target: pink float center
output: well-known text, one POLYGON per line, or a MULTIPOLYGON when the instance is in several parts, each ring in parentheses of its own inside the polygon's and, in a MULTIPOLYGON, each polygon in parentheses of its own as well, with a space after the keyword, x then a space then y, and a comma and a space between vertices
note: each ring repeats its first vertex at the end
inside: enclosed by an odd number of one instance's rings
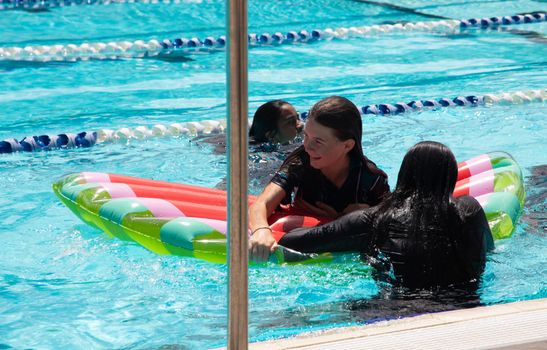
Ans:
POLYGON ((227 222, 222 220, 209 219, 205 218, 192 218, 198 220, 210 226, 215 230, 225 235, 226 235, 227 231, 227 222))
POLYGON ((492 170, 492 167, 490 157, 487 155, 481 155, 479 156, 471 159, 471 160, 465 162, 468 166, 471 177, 487 171, 492 170))
POLYGON ((491 195, 491 193, 486 194, 482 195, 475 197, 475 198, 483 208, 485 207, 488 202, 489 199, 491 195))
POLYGON ((82 176, 83 176, 87 183, 91 183, 95 182, 102 183, 109 183, 111 182, 108 174, 107 173, 91 172, 82 172, 82 176))
POLYGON ((139 202, 144 206, 157 218, 172 218, 181 217, 185 216, 180 210, 171 203, 165 200, 153 198, 137 198, 139 202))
POLYGON ((131 187, 126 184, 118 183, 101 183, 101 185, 110 195, 112 199, 116 198, 135 197, 136 197, 136 195, 132 189, 131 188, 131 187))
POLYGON ((489 171, 484 171, 477 175, 471 177, 469 183, 469 195, 476 197, 489 193, 493 192, 494 188, 494 172, 491 168, 489 171))

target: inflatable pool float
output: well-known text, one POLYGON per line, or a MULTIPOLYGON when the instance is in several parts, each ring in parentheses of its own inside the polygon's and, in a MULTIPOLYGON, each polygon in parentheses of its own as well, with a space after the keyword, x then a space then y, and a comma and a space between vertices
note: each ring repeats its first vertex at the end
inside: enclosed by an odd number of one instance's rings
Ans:
MULTIPOLYGON (((54 191, 63 203, 84 222, 101 230, 111 236, 124 240, 134 241, 156 253, 193 257, 216 263, 226 263, 226 193, 220 190, 112 174, 92 172, 83 172, 66 175, 53 184, 54 191)), ((454 196, 469 195, 474 196, 484 208, 495 240, 511 236, 520 215, 525 195, 520 168, 511 156, 502 152, 494 152, 480 156, 459 164, 458 180, 454 196)), ((330 219, 302 215, 296 211, 290 209, 277 211, 268 220, 277 241, 294 228, 315 226, 326 222, 330 219)), ((336 254, 305 254, 281 247, 269 257, 272 263, 306 263, 334 261, 336 254)), ((257 198, 249 195, 249 205, 257 198)))
POLYGON ((514 159, 509 154, 502 152, 491 152, 458 164, 458 180, 455 187, 454 196, 458 197, 468 195, 475 197, 484 209, 494 239, 508 238, 513 234, 525 200, 525 192, 521 169, 514 159))
MULTIPOLYGON (((227 230, 226 213, 226 192, 197 186, 165 182, 113 174, 90 172, 83 172, 64 176, 52 186, 54 191, 64 204, 84 222, 101 230, 111 236, 124 240, 134 241, 155 253, 195 257, 212 262, 226 263, 226 234, 227 230)), ((286 211, 282 215, 276 214, 277 219, 270 222, 278 237, 296 227, 317 225, 326 221, 319 218, 307 217, 286 211)), ((332 254, 304 254, 282 247, 270 257, 270 261, 277 263, 300 262, 298 263, 332 261, 332 254)), ((254 202, 255 196, 249 196, 249 204, 254 202)))

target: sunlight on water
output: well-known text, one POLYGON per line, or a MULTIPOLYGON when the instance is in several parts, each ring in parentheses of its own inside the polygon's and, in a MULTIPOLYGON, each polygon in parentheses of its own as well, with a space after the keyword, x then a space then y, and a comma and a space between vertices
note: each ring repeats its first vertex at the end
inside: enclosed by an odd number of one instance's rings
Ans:
MULTIPOLYGON (((212 145, 181 137, 98 145, 91 148, 32 153, 0 154, 0 234, 3 247, 0 257, 0 348, 139 348, 199 349, 225 345, 227 322, 227 268, 200 260, 156 255, 137 245, 113 239, 81 222, 55 198, 50 185, 64 173, 98 171, 213 187, 226 176, 226 155, 214 153, 212 145)), ((307 111, 318 99, 338 93, 361 105, 545 88, 545 54, 533 38, 546 33, 545 24, 528 24, 518 28, 528 34, 512 32, 447 35, 411 34, 251 49, 249 55, 249 113, 267 100, 282 98, 294 104, 300 112, 307 111)), ((0 139, 38 135, 226 118, 225 53, 193 54, 178 62, 145 59, 31 64, 0 62, 0 139)), ((503 150, 511 153, 523 168, 528 197, 522 219, 513 238, 499 242, 489 259, 480 292, 480 302, 490 304, 546 297, 545 176, 545 104, 536 104, 447 109, 402 115, 363 117, 363 146, 366 154, 388 173, 393 188, 403 153, 420 140, 439 140, 452 148, 459 161, 490 151, 503 150)), ((428 307, 412 300, 384 300, 369 268, 350 255, 344 263, 309 266, 261 266, 249 269, 249 333, 252 341, 288 336, 307 331, 436 311, 447 306, 432 302, 428 307)), ((205 0, 173 5, 134 4, 53 9, 47 12, 2 11, 2 47, 64 43, 185 37, 223 34, 225 2, 205 0)), ((329 3, 310 1, 296 7, 292 2, 249 2, 250 22, 253 32, 378 24, 388 21, 414 21, 431 19, 354 1, 334 0, 329 3)), ((535 2, 522 1, 507 14, 487 3, 470 7, 445 1, 444 5, 414 4, 420 12, 454 17, 505 15, 535 9, 535 2)), ((262 154, 267 160, 250 163, 270 175, 282 160, 262 154)), ((251 180, 249 192, 256 194, 266 179, 251 180)))

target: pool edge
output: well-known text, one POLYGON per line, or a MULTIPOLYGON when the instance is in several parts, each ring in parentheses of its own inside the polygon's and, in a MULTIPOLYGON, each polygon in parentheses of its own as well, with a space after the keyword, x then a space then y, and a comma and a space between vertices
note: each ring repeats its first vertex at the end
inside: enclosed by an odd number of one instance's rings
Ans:
MULTIPOLYGON (((465 326, 473 321, 481 320, 485 328, 489 324, 499 322, 500 317, 521 319, 524 314, 531 316, 530 327, 535 328, 542 327, 546 330, 538 332, 539 337, 532 338, 521 332, 506 334, 512 341, 506 341, 502 339, 492 339, 493 334, 484 331, 483 339, 476 339, 475 346, 467 347, 462 343, 454 348, 491 348, 513 346, 521 344, 534 343, 547 339, 547 325, 542 326, 540 322, 533 321, 536 316, 534 312, 540 312, 547 317, 547 298, 539 299, 488 306, 429 314, 387 321, 383 321, 368 325, 337 328, 327 330, 304 333, 294 337, 254 343, 249 344, 249 349, 258 350, 266 349, 271 350, 304 349, 310 348, 339 349, 348 347, 357 348, 361 346, 369 348, 371 338, 389 337, 393 338, 404 333, 420 330, 427 330, 439 333, 446 333, 446 342, 459 341, 458 334, 446 332, 452 325, 465 326), (489 339, 493 340, 488 344, 489 339)), ((440 347, 447 348, 448 343, 441 343, 440 347)), ((400 342, 401 348, 405 347, 405 343, 400 342)), ((469 324, 476 330, 477 325, 469 324)), ((511 332, 507 328, 507 333, 511 332)))

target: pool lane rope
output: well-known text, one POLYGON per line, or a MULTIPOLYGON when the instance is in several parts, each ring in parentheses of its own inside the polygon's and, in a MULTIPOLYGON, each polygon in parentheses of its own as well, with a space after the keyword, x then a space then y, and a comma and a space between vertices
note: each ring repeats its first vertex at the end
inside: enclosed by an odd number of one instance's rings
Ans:
MULTIPOLYGON (((0 47, 0 61, 37 61, 41 62, 56 61, 83 61, 93 59, 111 59, 167 56, 180 52, 224 50, 227 40, 225 36, 214 37, 210 36, 203 39, 197 38, 183 38, 143 41, 145 40, 111 42, 105 43, 101 42, 63 45, 12 47, 0 47)), ((547 20, 547 12, 536 12, 534 13, 501 17, 481 18, 475 18, 464 20, 447 20, 424 22, 388 24, 345 28, 341 27, 335 29, 290 31, 285 34, 280 32, 256 34, 248 34, 248 41, 250 46, 276 45, 313 42, 320 40, 327 40, 353 38, 382 35, 392 33, 425 32, 448 33, 459 33, 470 29, 477 30, 489 29, 498 30, 504 26, 511 25, 543 22, 547 20)))
POLYGON ((139 126, 133 129, 124 127, 117 130, 105 129, 101 129, 97 131, 86 131, 75 134, 69 133, 54 135, 26 136, 19 141, 15 138, 11 138, 0 141, 0 153, 27 152, 31 152, 45 150, 75 148, 87 148, 99 143, 126 143, 130 140, 144 140, 149 138, 189 136, 196 136, 221 133, 226 129, 226 120, 206 120, 198 122, 175 123, 168 125, 159 124, 155 125, 151 128, 144 126, 139 126))
POLYGON ((149 4, 160 4, 201 3, 201 0, 0 0, 0 10, 41 10, 53 8, 86 5, 99 5, 122 4, 130 3, 149 4))
MULTIPOLYGON (((105 129, 88 132, 81 132, 77 134, 67 133, 56 135, 27 136, 20 140, 11 138, 0 141, 0 153, 10 153, 23 151, 28 152, 57 149, 78 148, 87 148, 99 143, 115 143, 126 144, 132 140, 141 140, 164 137, 196 136, 223 133, 226 128, 226 119, 221 120, 208 120, 197 122, 175 123, 169 125, 157 124, 150 128, 146 126, 139 126, 133 129, 129 128, 121 128, 117 130, 105 129)), ((408 103, 382 104, 367 105, 359 108, 362 115, 388 115, 459 106, 488 106, 500 104, 521 104, 537 102, 545 102, 547 98, 547 89, 520 91, 508 93, 488 94, 481 96, 460 96, 452 99, 444 98, 439 99, 417 100, 408 103)), ((304 112, 300 116, 304 121, 307 117, 308 113, 304 112)))
POLYGON ((489 106, 499 104, 522 104, 534 102, 544 102, 547 98, 547 89, 542 89, 538 90, 532 90, 507 93, 493 94, 488 94, 481 96, 461 96, 451 99, 447 98, 422 100, 416 100, 408 103, 404 103, 368 105, 361 108, 361 113, 379 115, 396 114, 419 111, 425 109, 436 109, 445 107, 466 106, 489 106))

